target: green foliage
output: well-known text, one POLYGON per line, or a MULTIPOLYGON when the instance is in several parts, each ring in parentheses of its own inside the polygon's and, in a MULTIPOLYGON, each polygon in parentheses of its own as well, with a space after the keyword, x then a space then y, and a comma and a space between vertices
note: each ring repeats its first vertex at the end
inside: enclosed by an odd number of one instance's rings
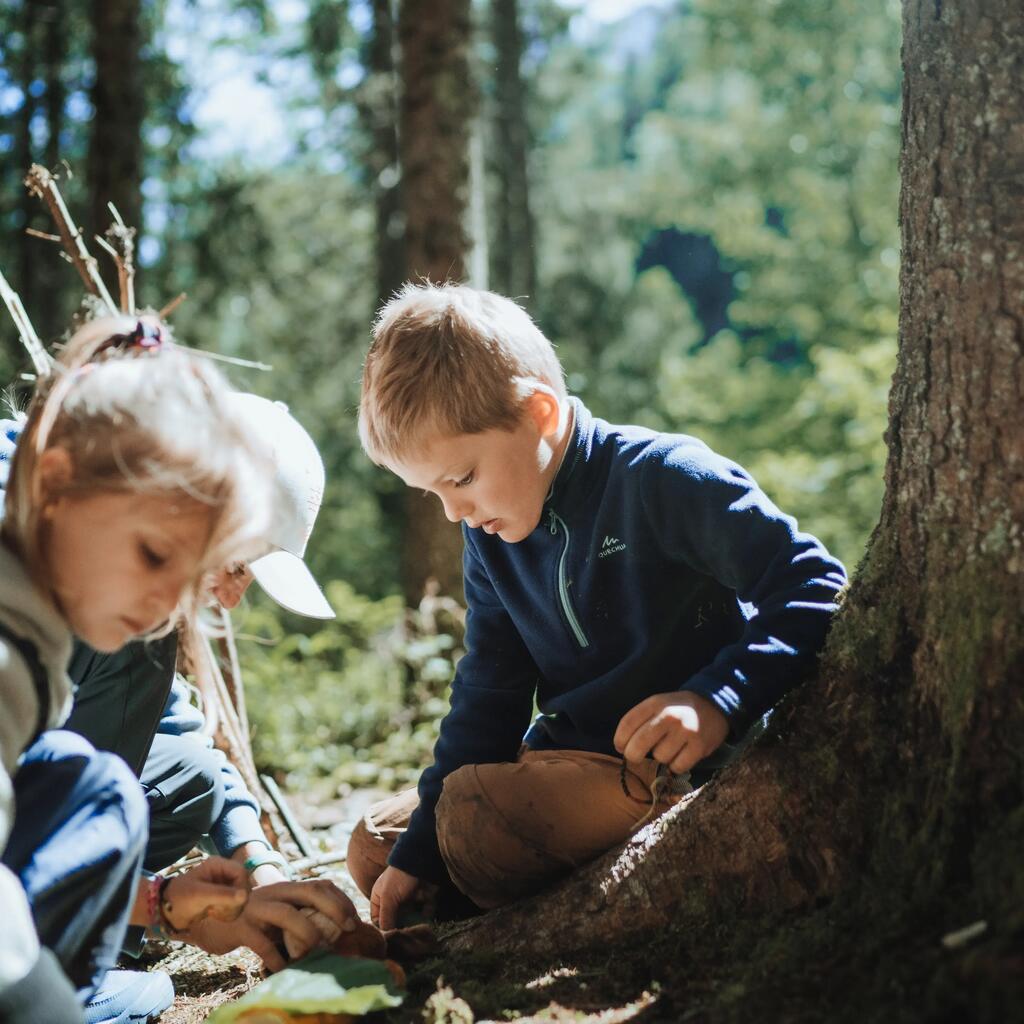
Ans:
MULTIPOLYGON (((695 434, 747 467, 775 501, 852 565, 858 561, 878 511, 884 458, 885 396, 895 348, 897 305, 898 4, 890 0, 866 8, 852 0, 708 0, 637 10, 615 25, 596 26, 553 0, 520 0, 538 283, 530 305, 566 365, 570 388, 606 419, 695 434), (696 276, 698 249, 683 251, 668 269, 645 260, 652 239, 669 229, 712 246, 727 293, 714 331, 705 324, 709 282, 696 276)), ((428 755, 458 647, 458 628, 404 624, 396 599, 402 520, 401 483, 363 457, 354 432, 360 372, 377 295, 373 141, 355 112, 388 82, 364 77, 369 21, 366 5, 307 0, 290 6, 256 0, 220 0, 202 9, 146 3, 146 233, 139 286, 143 302, 159 307, 181 291, 190 296, 172 318, 183 342, 274 365, 272 374, 234 373, 238 385, 286 402, 318 441, 329 483, 308 558, 318 577, 329 580, 340 618, 324 626, 293 619, 255 599, 242 627, 270 643, 241 643, 259 758, 274 770, 312 774, 343 765, 350 774, 404 783, 428 755), (212 62, 230 57, 272 87, 288 135, 253 159, 225 154, 192 125, 190 70, 204 55, 212 62)), ((38 158, 49 144, 45 97, 66 89, 60 152, 80 171, 88 142, 89 5, 67 2, 65 58, 58 76, 32 56, 46 33, 23 1, 0 9, 0 76, 6 120, 0 126, 0 265, 21 289, 36 322, 77 305, 79 287, 70 271, 38 279, 16 233, 28 216, 17 195, 28 138, 38 158)), ((0 371, 24 367, 8 327, 0 333, 0 371)), ((74 177, 66 190, 75 210, 85 182, 74 177)), ((491 74, 484 44, 478 73, 491 74)))
MULTIPOLYGON (((768 5, 704 0, 618 25, 584 51, 569 43, 549 61, 536 88, 549 118, 542 132, 540 323, 558 343, 573 387, 605 418, 689 432, 746 466, 781 507, 823 538, 851 566, 858 561, 881 504, 887 381, 894 367, 897 303, 898 4, 889 3, 868 14, 854 1, 782 0, 768 5), (637 272, 636 266, 653 231, 669 228, 711 240, 729 280, 728 326, 707 341, 696 313, 710 283, 697 277, 689 294, 661 268, 637 272)), ((672 270, 682 279, 699 268, 685 258, 672 270)))
POLYGON ((254 753, 261 770, 289 774, 291 785, 300 785, 316 775, 329 775, 339 783, 399 787, 413 784, 430 757, 439 721, 447 711, 449 685, 460 650, 461 626, 450 614, 430 615, 404 612, 399 596, 374 601, 356 593, 348 583, 338 581, 327 584, 326 593, 338 616, 325 624, 283 615, 269 600, 257 594, 239 616, 238 644, 252 728, 254 753))

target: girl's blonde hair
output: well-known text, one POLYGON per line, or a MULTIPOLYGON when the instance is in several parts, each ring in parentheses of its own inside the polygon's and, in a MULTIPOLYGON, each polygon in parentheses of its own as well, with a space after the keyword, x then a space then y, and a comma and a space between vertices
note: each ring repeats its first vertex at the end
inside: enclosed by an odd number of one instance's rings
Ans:
POLYGON ((250 446, 226 399, 230 386, 209 362, 173 345, 168 329, 153 318, 107 317, 91 321, 72 336, 51 375, 38 383, 11 467, 0 536, 21 558, 36 583, 48 590, 41 512, 45 501, 64 495, 109 492, 166 495, 169 501, 191 500, 210 509, 211 524, 199 571, 181 600, 181 612, 190 617, 195 610, 203 574, 235 560, 251 557, 262 551, 269 515, 268 467, 250 446), (59 493, 44 492, 39 466, 45 450, 61 447, 71 456, 72 476, 59 493))

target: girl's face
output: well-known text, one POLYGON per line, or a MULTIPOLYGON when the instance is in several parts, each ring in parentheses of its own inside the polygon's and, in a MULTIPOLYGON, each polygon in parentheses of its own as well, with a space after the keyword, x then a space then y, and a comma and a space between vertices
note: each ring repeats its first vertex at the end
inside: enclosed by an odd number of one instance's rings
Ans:
POLYGON ((173 613, 187 587, 196 579, 213 521, 210 508, 184 497, 101 492, 92 494, 60 496, 47 504, 43 511, 46 569, 53 596, 73 632, 100 652, 113 652, 131 639, 161 626, 173 613))

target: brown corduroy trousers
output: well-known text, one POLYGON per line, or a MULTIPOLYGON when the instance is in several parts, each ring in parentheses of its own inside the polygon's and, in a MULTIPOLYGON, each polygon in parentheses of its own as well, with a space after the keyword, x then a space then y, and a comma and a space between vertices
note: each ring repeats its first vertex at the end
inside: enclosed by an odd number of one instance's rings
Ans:
MULTIPOLYGON (((515 762, 466 765, 446 777, 436 811, 436 827, 440 851, 454 885, 480 908, 491 909, 532 894, 563 875, 618 845, 647 821, 669 809, 682 798, 682 792, 658 792, 655 782, 659 766, 651 760, 626 764, 619 758, 576 750, 534 751, 524 749, 515 762)), ((409 790, 373 805, 353 832, 348 849, 348 870, 366 896, 387 864, 387 858, 418 804, 416 790, 409 790)))

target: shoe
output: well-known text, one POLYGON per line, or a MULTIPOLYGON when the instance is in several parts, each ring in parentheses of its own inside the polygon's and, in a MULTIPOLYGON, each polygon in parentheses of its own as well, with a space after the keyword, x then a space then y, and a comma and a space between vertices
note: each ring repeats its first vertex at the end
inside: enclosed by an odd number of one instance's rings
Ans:
POLYGON ((85 1008, 85 1024, 128 1024, 133 1021, 140 1024, 160 1014, 172 1004, 174 997, 174 989, 169 975, 162 971, 143 972, 114 969, 107 972, 95 994, 85 1008))

